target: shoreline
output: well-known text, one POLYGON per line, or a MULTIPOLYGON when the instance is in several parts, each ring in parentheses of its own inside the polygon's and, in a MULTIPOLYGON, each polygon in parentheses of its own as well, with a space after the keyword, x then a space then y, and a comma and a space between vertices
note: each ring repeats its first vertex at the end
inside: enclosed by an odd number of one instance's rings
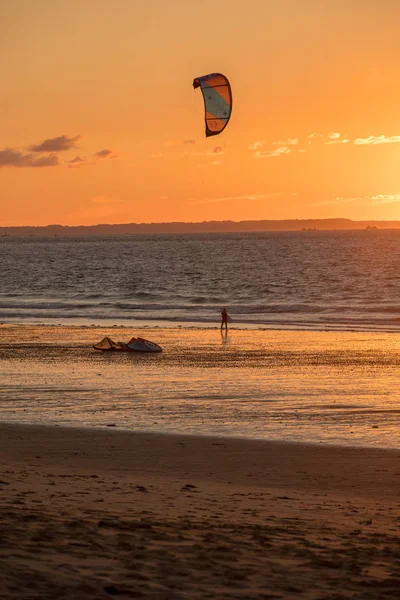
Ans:
POLYGON ((400 486, 399 451, 328 448, 253 441, 204 439, 199 437, 125 433, 112 430, 97 432, 72 429, 0 425, 0 471, 2 543, 0 550, 0 595, 11 599, 62 598, 105 599, 117 595, 127 600, 133 597, 169 600, 212 598, 261 600, 266 598, 326 600, 339 597, 372 600, 378 597, 397 598, 400 581, 398 575, 399 490, 400 486))
MULTIPOLYGON (((126 319, 118 323, 111 319, 108 323, 106 319, 95 323, 86 317, 80 322, 76 317, 74 322, 70 323, 68 319, 62 320, 56 318, 45 321, 4 321, 0 320, 0 327, 17 327, 26 328, 30 327, 51 328, 57 327, 74 329, 119 329, 156 330, 163 329, 167 330, 198 331, 220 331, 220 325, 218 321, 203 322, 189 321, 148 320, 142 319, 130 321, 126 319)), ((276 323, 234 322, 229 326, 229 331, 256 332, 320 333, 367 334, 386 334, 391 335, 400 334, 400 325, 387 326, 378 324, 368 327, 364 325, 351 324, 318 324, 276 323)))

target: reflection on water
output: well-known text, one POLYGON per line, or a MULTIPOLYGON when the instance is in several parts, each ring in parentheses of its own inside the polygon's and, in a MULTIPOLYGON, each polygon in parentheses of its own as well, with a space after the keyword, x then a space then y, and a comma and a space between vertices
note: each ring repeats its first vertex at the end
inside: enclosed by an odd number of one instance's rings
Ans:
POLYGON ((230 339, 228 336, 228 332, 225 330, 221 329, 221 341, 223 345, 227 345, 230 340, 230 339))
POLYGON ((161 344, 165 351, 160 355, 138 355, 134 353, 96 353, 90 346, 107 334, 117 341, 127 339, 136 332, 123 328, 108 330, 97 328, 37 327, 0 326, 0 421, 6 421, 102 427, 108 425, 139 431, 154 431, 370 446, 399 447, 400 392, 398 383, 400 366, 400 339, 392 334, 242 331, 230 330, 227 335, 218 330, 154 329, 141 332, 144 336, 161 344))

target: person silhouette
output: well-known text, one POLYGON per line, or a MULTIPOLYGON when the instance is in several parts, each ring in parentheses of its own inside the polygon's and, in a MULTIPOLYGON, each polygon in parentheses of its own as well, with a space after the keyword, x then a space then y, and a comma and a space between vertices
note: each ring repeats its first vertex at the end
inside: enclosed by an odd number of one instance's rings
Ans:
POLYGON ((228 331, 228 314, 225 307, 221 311, 221 332, 224 326, 225 326, 225 331, 228 331))

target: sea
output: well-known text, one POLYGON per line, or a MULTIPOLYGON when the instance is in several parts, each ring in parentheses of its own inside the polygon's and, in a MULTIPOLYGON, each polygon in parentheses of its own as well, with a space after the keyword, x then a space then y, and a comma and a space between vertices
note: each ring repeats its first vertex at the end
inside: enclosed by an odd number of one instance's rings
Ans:
POLYGON ((312 231, 223 234, 170 235, 62 238, 0 238, 0 322, 131 324, 138 323, 209 327, 219 324, 221 307, 226 307, 236 327, 294 329, 379 331, 397 331, 400 327, 400 230, 363 230, 359 231, 312 231))
POLYGON ((260 233, 49 238, 0 238, 0 423, 121 429, 133 431, 244 438, 292 442, 400 449, 400 231, 367 230, 363 231, 312 231, 260 233), (127 341, 136 334, 161 344, 163 352, 157 355, 95 352, 92 345, 106 335, 117 341, 127 341), (220 332, 220 308, 226 307, 233 320, 227 334, 220 332))

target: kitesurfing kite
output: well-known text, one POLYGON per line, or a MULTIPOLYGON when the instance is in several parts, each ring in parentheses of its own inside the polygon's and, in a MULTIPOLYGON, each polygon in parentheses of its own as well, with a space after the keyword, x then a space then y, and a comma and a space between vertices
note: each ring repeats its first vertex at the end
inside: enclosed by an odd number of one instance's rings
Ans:
POLYGON ((192 85, 195 89, 200 87, 203 95, 205 110, 206 137, 220 134, 226 127, 230 119, 232 108, 232 94, 230 84, 228 80, 223 74, 217 73, 214 73, 195 78, 192 85))

